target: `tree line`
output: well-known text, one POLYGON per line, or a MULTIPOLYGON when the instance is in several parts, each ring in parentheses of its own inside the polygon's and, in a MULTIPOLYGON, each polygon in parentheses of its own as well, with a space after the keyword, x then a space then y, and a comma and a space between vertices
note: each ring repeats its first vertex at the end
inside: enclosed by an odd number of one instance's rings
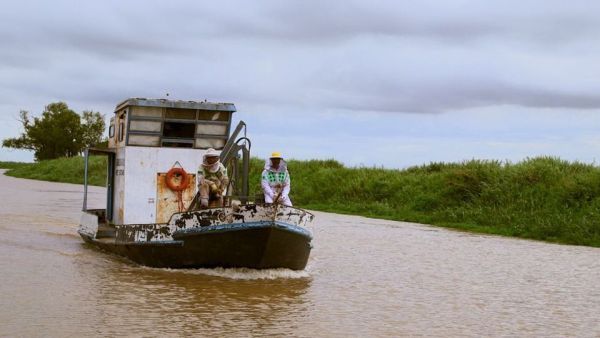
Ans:
POLYGON ((24 130, 19 137, 2 140, 2 146, 8 148, 32 150, 36 161, 52 159, 62 157, 72 157, 81 154, 85 148, 100 145, 106 142, 103 136, 105 129, 104 115, 91 111, 83 111, 81 115, 70 109, 65 102, 55 102, 46 106, 40 117, 31 118, 29 112, 22 110, 19 118, 24 130))

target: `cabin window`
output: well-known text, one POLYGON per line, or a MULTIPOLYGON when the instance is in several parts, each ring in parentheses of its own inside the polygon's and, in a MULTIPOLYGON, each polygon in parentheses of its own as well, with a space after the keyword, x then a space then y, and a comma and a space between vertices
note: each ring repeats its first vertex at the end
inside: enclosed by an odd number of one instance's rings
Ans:
POLYGON ((199 113, 198 120, 209 121, 229 121, 230 112, 209 111, 206 111, 200 110, 199 113))
POLYGON ((118 136, 118 142, 122 142, 124 140, 125 134, 125 124, 126 110, 120 114, 118 121, 119 125, 118 136))
POLYGON ((125 126, 124 125, 124 121, 121 119, 119 123, 119 127, 118 140, 119 142, 123 141, 124 135, 124 130, 125 126))
POLYGON ((186 138, 193 139, 195 131, 195 125, 190 123, 168 122, 164 122, 164 126, 162 136, 170 138, 186 138))
POLYGON ((133 120, 131 121, 130 122, 130 131, 137 131, 156 132, 160 132, 161 130, 162 125, 161 121, 151 121, 137 120, 133 120))
POLYGON ((111 124, 109 128, 109 138, 113 138, 115 133, 115 128, 114 124, 111 124))
POLYGON ((163 108, 159 107, 141 107, 133 106, 135 107, 131 107, 131 115, 134 116, 138 117, 143 117, 159 119, 163 117, 163 108))
POLYGON ((196 110, 194 109, 183 109, 167 108, 166 111, 166 116, 164 116, 168 119, 178 119, 191 120, 195 120, 196 118, 196 110))
POLYGON ((231 120, 231 112, 181 108, 133 106, 129 108, 130 118, 126 124, 124 114, 118 119, 119 142, 124 139, 125 128, 128 128, 127 145, 196 148, 204 149, 209 148, 222 149, 227 141, 231 120))
POLYGON ((144 135, 140 135, 132 134, 130 135, 129 136, 129 140, 128 140, 130 145, 149 146, 159 146, 160 144, 160 136, 144 135))
POLYGON ((196 133, 199 135, 227 135, 227 125, 221 124, 198 124, 196 133))
POLYGON ((198 110, 198 119, 196 127, 195 143, 194 144, 195 148, 207 149, 208 148, 222 149, 224 146, 228 137, 231 114, 230 112, 220 111, 198 110))

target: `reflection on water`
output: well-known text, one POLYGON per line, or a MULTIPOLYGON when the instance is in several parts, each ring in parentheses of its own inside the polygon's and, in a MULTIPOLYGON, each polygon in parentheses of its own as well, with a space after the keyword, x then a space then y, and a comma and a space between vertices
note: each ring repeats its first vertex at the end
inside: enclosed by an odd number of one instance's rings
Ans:
MULTIPOLYGON (((106 328, 103 332, 109 334, 120 334, 124 328, 138 327, 144 330, 151 328, 157 332, 174 334, 190 331, 216 335, 242 333, 268 333, 279 335, 294 333, 289 328, 295 325, 289 320, 298 316, 305 316, 307 305, 305 294, 311 282, 310 278, 292 278, 262 279, 257 283, 255 279, 235 279, 236 275, 244 272, 229 271, 222 269, 221 273, 225 275, 231 274, 233 278, 205 275, 190 271, 152 269, 136 266, 115 257, 90 262, 89 257, 76 262, 81 279, 90 281, 88 285, 94 292, 88 295, 90 303, 95 304, 95 311, 92 315, 103 322, 110 323, 113 328, 106 328)), ((249 271, 250 276, 257 273, 249 271)))
MULTIPOLYGON (((102 252, 84 243, 76 233, 82 190, 81 186, 22 180, 0 175, 0 335, 13 336, 171 336, 189 334, 212 336, 290 335, 301 336, 389 336, 412 335, 443 336, 599 336, 600 290, 600 249, 566 246, 456 232, 413 224, 318 213, 314 226, 315 246, 307 271, 227 269, 170 270, 141 267, 119 257, 102 252)), ((101 207, 104 200, 104 189, 92 188, 90 201, 93 207, 101 207)))

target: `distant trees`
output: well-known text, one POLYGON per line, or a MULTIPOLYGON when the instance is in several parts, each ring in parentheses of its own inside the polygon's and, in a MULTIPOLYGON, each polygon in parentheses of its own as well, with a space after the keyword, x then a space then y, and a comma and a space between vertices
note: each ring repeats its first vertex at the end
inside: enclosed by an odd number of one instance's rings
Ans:
POLYGON ((70 157, 78 155, 86 148, 103 142, 103 135, 105 128, 104 116, 98 112, 84 111, 81 116, 72 110, 63 102, 58 102, 47 105, 41 117, 35 117, 31 120, 27 111, 20 111, 20 121, 23 125, 24 131, 20 137, 2 140, 2 147, 32 150, 36 160, 43 160, 61 157, 70 157))

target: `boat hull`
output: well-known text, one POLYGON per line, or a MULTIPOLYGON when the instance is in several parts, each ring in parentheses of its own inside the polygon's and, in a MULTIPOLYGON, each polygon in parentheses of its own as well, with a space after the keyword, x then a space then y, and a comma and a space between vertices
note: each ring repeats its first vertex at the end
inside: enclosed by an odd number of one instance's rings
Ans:
POLYGON ((311 236, 308 231, 296 225, 275 221, 263 221, 215 225, 203 227, 197 227, 176 231, 172 235, 172 240, 139 242, 121 242, 106 238, 95 239, 84 232, 79 232, 83 239, 87 242, 95 245, 102 249, 125 257, 137 263, 151 267, 164 268, 186 268, 241 267, 259 269, 284 268, 296 270, 305 269, 311 249, 311 236))

